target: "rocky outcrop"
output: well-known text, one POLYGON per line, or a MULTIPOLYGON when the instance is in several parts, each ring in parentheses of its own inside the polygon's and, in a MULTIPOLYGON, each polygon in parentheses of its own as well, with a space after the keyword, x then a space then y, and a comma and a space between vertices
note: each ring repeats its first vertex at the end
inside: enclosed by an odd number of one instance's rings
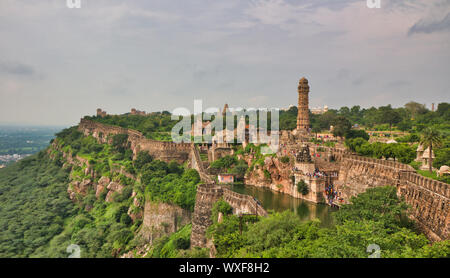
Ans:
POLYGON ((139 199, 138 196, 138 195, 134 190, 132 193, 133 202, 132 206, 130 206, 127 213, 133 221, 133 222, 137 219, 141 219, 143 215, 143 202, 142 204, 143 198, 139 199))
MULTIPOLYGON (((265 158, 263 166, 259 165, 255 165, 255 169, 247 174, 246 173, 245 180, 245 184, 253 185, 253 186, 270 188, 271 190, 287 194, 291 194, 292 180, 291 176, 292 174, 292 167, 293 167, 291 163, 284 163, 280 162, 278 158, 269 156, 265 158), (270 177, 268 177, 267 172, 269 173, 270 177)), ((252 161, 252 157, 246 157, 245 159, 248 163, 250 165, 252 161)))
POLYGON ((110 182, 110 178, 103 176, 99 179, 97 186, 96 187, 96 197, 99 198, 101 193, 106 189, 110 182))
POLYGON ((79 194, 83 195, 83 196, 87 194, 88 190, 92 185, 92 181, 89 179, 85 179, 81 181, 72 181, 69 185, 67 191, 69 193, 69 197, 71 200, 75 200, 76 195, 79 194))
POLYGON ((108 192, 105 199, 106 202, 112 202, 113 200, 113 194, 116 192, 120 194, 123 191, 124 187, 124 186, 118 183, 113 181, 114 182, 110 182, 107 187, 108 191, 108 192))

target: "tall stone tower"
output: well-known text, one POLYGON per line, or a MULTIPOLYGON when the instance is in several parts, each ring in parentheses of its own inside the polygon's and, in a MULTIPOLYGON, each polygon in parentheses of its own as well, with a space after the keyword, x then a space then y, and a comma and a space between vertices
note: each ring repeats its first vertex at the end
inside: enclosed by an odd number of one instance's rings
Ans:
POLYGON ((301 130, 308 131, 310 125, 309 116, 309 89, 308 80, 304 77, 302 77, 299 82, 298 91, 298 107, 297 126, 297 130, 299 131, 301 130))

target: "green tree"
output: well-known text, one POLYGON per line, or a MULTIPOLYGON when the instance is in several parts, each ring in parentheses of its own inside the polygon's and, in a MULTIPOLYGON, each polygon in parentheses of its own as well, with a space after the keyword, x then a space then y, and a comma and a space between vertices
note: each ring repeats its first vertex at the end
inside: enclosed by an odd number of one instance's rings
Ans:
POLYGON ((397 111, 393 109, 392 109, 390 105, 382 107, 379 108, 380 118, 380 122, 389 124, 390 133, 391 131, 392 133, 392 125, 399 123, 402 119, 400 113, 397 111))
POLYGON ((309 188, 305 181, 304 180, 300 180, 297 184, 297 191, 303 195, 307 195, 309 192, 309 188))
POLYGON ((333 127, 333 135, 338 137, 342 137, 349 132, 352 126, 349 120, 343 116, 338 116, 332 121, 333 127))
POLYGON ((359 152, 359 150, 358 149, 364 144, 368 143, 368 141, 360 137, 355 138, 348 139, 345 141, 345 145, 352 151, 355 152, 359 152))
POLYGON ((417 115, 426 113, 427 111, 427 110, 424 104, 417 103, 417 102, 412 101, 410 102, 409 102, 404 105, 406 109, 410 112, 412 119, 414 119, 417 115))
POLYGON ((369 140, 370 136, 368 135, 366 131, 359 129, 351 129, 345 134, 345 138, 347 139, 354 138, 362 138, 366 140, 369 140))
POLYGON ((438 130, 431 128, 425 128, 427 129, 423 130, 421 138, 420 143, 423 147, 425 149, 429 148, 429 170, 431 174, 432 172, 432 159, 433 147, 437 147, 441 146, 442 142, 441 134, 438 130))
POLYGON ((146 151, 139 151, 137 155, 135 160, 133 162, 134 166, 137 170, 141 170, 143 166, 151 162, 152 162, 153 159, 151 155, 146 151))
POLYGON ((400 227, 408 226, 409 222, 404 219, 404 213, 408 205, 398 198, 396 188, 392 186, 385 186, 383 187, 369 188, 365 192, 360 194, 356 197, 351 197, 349 205, 343 205, 339 211, 334 214, 338 224, 342 224, 348 220, 356 221, 369 220, 378 222, 382 222, 386 229, 396 230, 400 227))
POLYGON ((128 134, 117 134, 113 136, 112 144, 113 146, 118 152, 123 153, 124 153, 126 146, 127 148, 128 138, 128 134))

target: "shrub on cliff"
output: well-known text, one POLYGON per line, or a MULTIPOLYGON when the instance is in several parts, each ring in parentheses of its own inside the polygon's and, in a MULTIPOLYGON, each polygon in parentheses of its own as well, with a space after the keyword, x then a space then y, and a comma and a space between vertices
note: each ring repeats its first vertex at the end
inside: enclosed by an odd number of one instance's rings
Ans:
POLYGON ((289 163, 290 161, 290 160, 289 156, 282 156, 280 159, 281 162, 285 164, 289 163))
POLYGON ((224 216, 229 215, 233 213, 233 209, 229 203, 223 200, 223 198, 222 198, 217 201, 214 204, 212 208, 211 220, 215 223, 219 220, 218 219, 219 212, 223 214, 224 216))
POLYGON ((234 156, 229 156, 229 155, 220 158, 211 163, 210 167, 214 169, 224 170, 229 168, 234 164, 238 161, 237 160, 234 156))
MULTIPOLYGON (((175 204, 181 207, 192 211, 195 204, 195 198, 197 185, 200 181, 199 173, 192 168, 181 173, 169 173, 167 170, 167 163, 164 167, 162 163, 158 163, 161 167, 154 171, 148 170, 141 178, 142 183, 146 185, 145 192, 146 198, 152 200, 175 204)), ((146 166, 152 165, 155 161, 146 166)))
POLYGON ((243 160, 238 160, 237 164, 232 167, 228 172, 235 175, 237 179, 242 179, 247 171, 248 167, 247 163, 243 160))
POLYGON ((264 178, 269 181, 271 181, 271 173, 266 169, 263 170, 264 176, 264 178))
POLYGON ((309 189, 308 185, 304 180, 300 180, 297 184, 297 191, 303 195, 307 195, 309 193, 309 189))
POLYGON ((128 142, 128 134, 115 134, 112 138, 112 145, 115 149, 117 151, 123 153, 125 150, 127 146, 128 142))
POLYGON ((146 151, 139 151, 137 155, 135 160, 133 162, 134 167, 138 170, 141 170, 143 166, 153 161, 153 157, 146 151))

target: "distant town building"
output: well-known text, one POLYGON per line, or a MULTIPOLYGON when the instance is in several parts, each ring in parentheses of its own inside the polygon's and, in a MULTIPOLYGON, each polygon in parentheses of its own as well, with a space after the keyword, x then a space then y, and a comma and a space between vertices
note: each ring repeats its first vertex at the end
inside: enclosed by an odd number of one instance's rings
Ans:
POLYGON ((221 183, 233 183, 234 181, 234 175, 232 174, 219 174, 218 177, 218 182, 221 183))
POLYGON ((311 108, 310 110, 312 114, 323 114, 327 112, 328 110, 328 106, 324 105, 326 106, 321 107, 311 108))

